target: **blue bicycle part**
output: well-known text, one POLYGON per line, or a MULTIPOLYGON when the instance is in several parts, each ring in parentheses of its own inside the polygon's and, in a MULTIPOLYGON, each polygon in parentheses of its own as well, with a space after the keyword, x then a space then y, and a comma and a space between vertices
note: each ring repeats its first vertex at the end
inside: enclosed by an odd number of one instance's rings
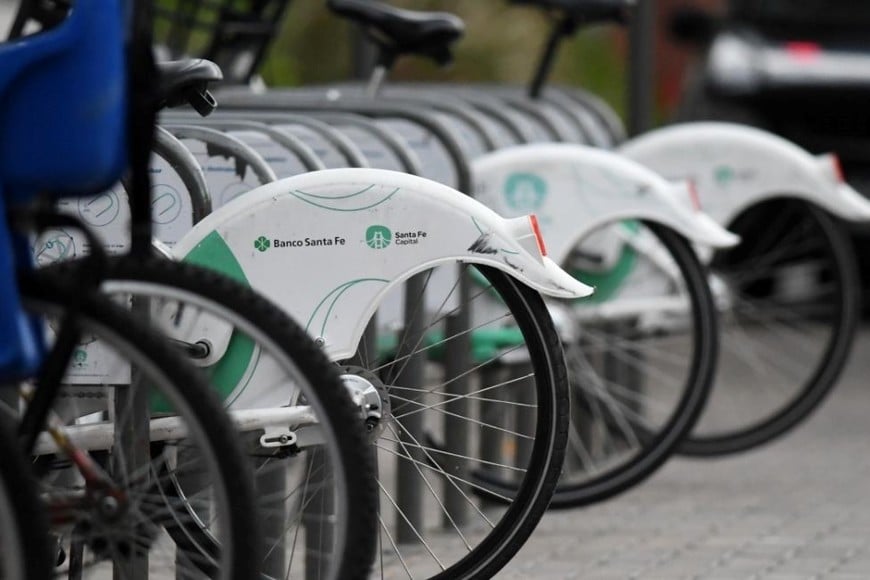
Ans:
MULTIPOLYGON (((55 197, 90 194, 107 188, 119 179, 126 164, 126 82, 122 0, 78 0, 67 19, 53 29, 0 44, 0 145, 0 209, 5 217, 9 206, 31 202, 38 194, 49 193, 55 197)), ((15 269, 28 267, 31 260, 26 241, 10 230, 7 217, 0 224, 0 373, 8 379, 33 374, 41 362, 41 337, 38 327, 23 314, 16 286, 15 269)))

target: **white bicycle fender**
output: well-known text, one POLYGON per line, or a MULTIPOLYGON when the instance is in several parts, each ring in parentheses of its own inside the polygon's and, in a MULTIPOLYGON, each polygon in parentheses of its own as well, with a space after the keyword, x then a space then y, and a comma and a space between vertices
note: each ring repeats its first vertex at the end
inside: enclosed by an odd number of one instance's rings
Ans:
POLYGON ((507 216, 535 213, 546 238, 548 254, 558 263, 562 263, 580 240, 602 225, 623 219, 643 219, 667 225, 698 244, 716 247, 734 246, 739 239, 693 207, 686 183, 670 183, 644 166, 611 152, 575 144, 534 144, 507 148, 476 159, 472 165, 476 198, 499 213, 507 216))
POLYGON ((648 167, 667 178, 691 180, 697 188, 703 210, 721 224, 729 224, 741 211, 764 200, 783 196, 800 198, 817 205, 846 220, 855 221, 870 220, 870 202, 842 180, 837 159, 834 155, 814 156, 791 142, 759 129, 726 123, 705 122, 676 125, 648 133, 624 144, 618 152, 648 167))
POLYGON ((438 265, 458 261, 486 265, 507 272, 542 293, 566 299, 590 295, 593 289, 573 279, 540 251, 532 218, 504 219, 480 203, 442 184, 402 173, 370 169, 336 169, 307 173, 262 186, 218 209, 192 229, 173 249, 176 256, 216 268, 249 284, 281 306, 323 344, 328 355, 338 360, 354 354, 366 325, 387 291, 416 273, 438 265))

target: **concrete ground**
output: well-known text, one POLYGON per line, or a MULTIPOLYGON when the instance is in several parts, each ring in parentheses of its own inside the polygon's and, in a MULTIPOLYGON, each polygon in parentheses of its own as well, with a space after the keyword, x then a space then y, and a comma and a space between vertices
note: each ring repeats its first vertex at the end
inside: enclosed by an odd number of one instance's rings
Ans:
POLYGON ((523 578, 604 580, 619 579, 666 580, 857 580, 870 578, 870 384, 870 332, 865 331, 857 345, 845 375, 825 405, 801 428, 780 441, 753 452, 729 458, 709 461, 676 459, 641 487, 602 505, 589 508, 548 514, 530 541, 497 578, 508 580, 523 578))

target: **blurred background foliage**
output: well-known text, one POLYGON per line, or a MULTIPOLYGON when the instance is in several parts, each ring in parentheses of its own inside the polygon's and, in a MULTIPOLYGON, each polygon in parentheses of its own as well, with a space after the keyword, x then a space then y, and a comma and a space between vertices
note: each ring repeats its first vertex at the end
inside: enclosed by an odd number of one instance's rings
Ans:
MULTIPOLYGON (((530 79, 548 33, 550 24, 547 17, 539 11, 510 5, 503 0, 392 0, 392 5, 421 10, 445 10, 459 15, 466 22, 466 35, 457 47, 455 63, 449 69, 441 69, 423 59, 407 58, 399 62, 392 78, 399 80, 433 80, 459 82, 498 82, 525 83, 530 79)), ((288 10, 281 33, 273 45, 261 73, 269 86, 288 86, 348 79, 352 72, 352 28, 330 14, 322 1, 295 0, 288 10)), ((603 97, 620 113, 624 110, 626 65, 624 32, 611 27, 597 27, 585 31, 565 43, 552 78, 555 82, 584 87, 603 97)))

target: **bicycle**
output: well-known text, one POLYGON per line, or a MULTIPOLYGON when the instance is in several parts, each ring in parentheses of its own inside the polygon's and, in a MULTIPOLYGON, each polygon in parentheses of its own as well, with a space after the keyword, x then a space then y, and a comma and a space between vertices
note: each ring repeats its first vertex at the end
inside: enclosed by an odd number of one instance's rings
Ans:
MULTIPOLYGON (((232 208, 243 205, 251 209, 241 213, 255 219, 274 219, 284 227, 295 222, 312 225, 322 222, 339 231, 349 226, 306 216, 305 208, 292 203, 293 198, 286 196, 276 197, 276 192, 286 191, 288 187, 297 186, 306 191, 311 188, 299 179, 320 180, 324 184, 329 183, 331 172, 318 172, 300 176, 292 186, 285 180, 261 187, 238 198, 202 222, 175 247, 176 254, 197 262, 208 256, 206 261, 213 267, 217 264, 226 269, 244 273, 253 287, 278 300, 280 304, 298 320, 308 320, 307 330, 315 332, 332 360, 341 361, 342 372, 380 401, 381 410, 379 414, 368 419, 371 429, 370 441, 382 457, 381 463, 384 470, 384 457, 397 457, 399 465, 406 469, 403 480, 416 481, 432 490, 439 480, 448 486, 459 499, 460 505, 471 512, 471 518, 482 522, 491 521, 494 527, 500 518, 504 521, 495 531, 504 534, 518 534, 515 530, 521 529, 520 538, 529 533, 542 512, 547 500, 547 489, 538 483, 558 476, 561 424, 567 418, 559 414, 560 405, 556 403, 562 391, 559 375, 559 360, 551 358, 557 339, 551 326, 545 322, 548 318, 534 295, 514 284, 504 285, 508 279, 494 271, 478 266, 497 285, 498 291, 508 296, 511 301, 503 308, 504 314, 496 313, 477 324, 486 331, 490 327, 493 341, 505 340, 499 336, 505 333, 512 344, 503 346, 514 351, 524 350, 523 345, 533 348, 535 370, 528 378, 534 378, 537 385, 534 391, 539 406, 536 412, 537 422, 525 428, 538 433, 532 458, 518 465, 532 465, 526 485, 528 500, 520 496, 505 517, 490 515, 488 519, 479 519, 482 513, 471 499, 463 471, 454 471, 445 464, 447 457, 427 450, 430 446, 408 428, 413 427, 412 419, 432 416, 433 420, 446 416, 436 402, 433 408, 418 401, 419 397, 413 373, 420 372, 420 357, 412 355, 422 350, 447 349, 441 356, 439 367, 438 374, 429 379, 435 386, 425 387, 425 391, 432 391, 428 396, 448 402, 455 396, 445 394, 462 386, 462 380, 475 365, 462 365, 461 358, 464 352, 462 335, 450 330, 442 339, 435 342, 418 342, 419 333, 414 327, 454 325, 455 313, 452 304, 456 298, 456 291, 449 282, 442 290, 441 310, 430 313, 412 313, 407 332, 393 330, 374 345, 366 339, 360 344, 358 353, 355 343, 360 341, 363 329, 360 324, 375 305, 370 302, 376 296, 382 304, 400 302, 384 295, 383 283, 376 280, 372 283, 355 285, 339 284, 339 292, 327 302, 328 309, 318 309, 315 304, 336 285, 320 268, 313 272, 312 266, 297 262, 297 274, 306 278, 308 284, 303 290, 309 295, 304 297, 291 291, 286 281, 279 279, 267 279, 257 273, 256 262, 238 262, 239 249, 231 250, 237 241, 251 236, 240 232, 270 232, 270 226, 228 222, 224 227, 216 220, 241 215, 232 208), (500 332, 499 327, 503 324, 510 328, 510 323, 516 316, 521 322, 520 332, 500 332), (254 210, 257 198, 261 204, 270 200, 280 202, 267 209, 254 210), (452 360, 453 368, 440 368, 448 360, 452 360), (449 390, 444 392, 436 386, 442 384, 449 390), (349 295, 343 300, 338 300, 344 293, 349 295), (210 233, 220 231, 220 238, 210 233), (522 311, 520 305, 530 310, 522 311)), ((381 515, 377 520, 384 530, 380 535, 388 552, 391 546, 399 556, 394 565, 407 565, 419 570, 420 564, 401 562, 407 550, 413 551, 410 546, 396 547, 402 542, 415 539, 428 549, 439 550, 421 539, 424 529, 414 517, 397 508, 405 499, 394 495, 407 493, 392 487, 382 474, 381 481, 382 497, 391 504, 381 507, 381 515), (387 514, 407 520, 408 527, 397 538, 386 526, 393 527, 396 523, 387 520, 387 514)), ((519 546, 519 541, 505 544, 506 539, 491 539, 489 545, 468 536, 467 540, 475 551, 458 563, 444 561, 445 574, 459 574, 473 576, 477 574, 490 574, 504 564, 519 546)), ((346 263, 361 263, 365 267, 365 255, 395 246, 396 242, 392 235, 385 237, 383 232, 395 228, 388 222, 381 230, 373 230, 370 242, 363 238, 358 241, 357 258, 348 258, 346 263)), ((260 245, 252 259, 270 258, 275 265, 282 260, 280 247, 293 247, 284 244, 284 237, 273 234, 260 245)), ((411 272, 421 264, 413 254, 406 254, 401 263, 394 264, 392 272, 387 271, 380 274, 393 287, 406 276, 400 272, 411 272)), ((435 208, 444 202, 444 191, 427 182, 405 181, 404 189, 426 187, 418 194, 421 199, 436 199, 435 208)), ((363 179, 380 181, 379 188, 406 177, 372 170, 360 170, 358 175, 345 174, 344 179, 363 179)), ((505 256, 515 263, 520 263, 532 273, 538 267, 535 262, 526 262, 525 253, 507 238, 499 237, 500 243, 513 257, 505 256)), ((456 219, 445 216, 437 229, 431 224, 426 230, 426 238, 444 239, 445 228, 456 219)), ((417 275, 418 289, 422 287, 435 288, 437 275, 430 270, 417 275)), ((501 227, 496 229, 491 216, 478 214, 479 228, 501 232, 501 227)), ((490 377, 483 387, 466 387, 471 393, 497 390, 498 381, 490 377)), ((466 251, 460 240, 451 247, 442 248, 443 259, 451 256, 451 252, 466 251)), ((533 244, 534 237, 527 220, 520 231, 520 223, 513 226, 518 233, 522 230, 533 244)), ((467 463, 476 464, 481 461, 476 451, 467 451, 467 463)), ((326 240, 326 236, 312 233, 299 239, 326 240)), ((475 363, 486 368, 488 361, 495 361, 491 354, 475 363)), ((457 519, 444 521, 451 531, 459 524, 457 519)), ((458 414, 451 407, 443 410, 450 416, 458 414)), ((468 259, 480 260, 482 256, 468 253, 468 259)), ((451 205, 456 205, 455 194, 450 192, 451 205)), ((466 217, 470 229, 475 227, 473 221, 466 217)), ((457 418, 462 422, 465 416, 461 410, 457 418)), ((448 519, 459 510, 448 511, 448 519)), ((477 295, 477 302, 482 302, 485 296, 477 295)), ((462 538, 453 531, 454 541, 462 538)), ((478 230, 472 229, 476 237, 480 237, 478 230)), ((329 252, 330 246, 318 246, 329 252)), ((500 348, 497 342, 493 342, 493 348, 500 348)), ((325 191, 316 195, 323 199, 325 191)), ((473 211, 477 214, 481 210, 475 207, 473 211)), ((338 273, 349 276, 348 271, 338 273)), ((269 267, 270 272, 276 271, 274 267, 269 267)), ((261 239, 254 236, 253 242, 261 239)), ((453 456, 454 462, 460 458, 453 456)))
MULTIPOLYGON (((690 455, 715 456, 748 450, 782 436, 805 420, 830 392, 845 365, 854 339, 860 298, 853 251, 832 217, 854 222, 870 220, 870 204, 846 182, 835 155, 814 156, 783 139, 757 129, 724 123, 688 123, 647 133, 619 145, 616 151, 668 177, 691 177, 695 183, 700 204, 719 223, 740 234, 744 242, 733 249, 707 256, 723 313, 722 360, 717 373, 708 410, 680 450, 690 455), (744 385, 763 386, 747 390, 744 385)), ((542 87, 560 41, 576 32, 583 22, 587 7, 582 2, 572 5, 549 0, 515 0, 520 3, 555 9, 558 15, 550 39, 551 53, 542 57, 536 76, 542 87)), ((598 3, 601 22, 621 23, 630 16, 630 2, 606 0, 598 3)))
MULTIPOLYGON (((561 387, 561 360, 548 319, 530 320, 528 310, 541 301, 536 296, 512 284, 505 286, 504 292, 513 292, 513 296, 524 296, 524 309, 517 313, 522 318, 525 330, 537 350, 536 375, 539 382, 538 390, 542 395, 540 437, 533 457, 535 470, 527 485, 529 502, 517 502, 515 507, 507 512, 512 517, 495 531, 507 535, 494 546, 483 543, 474 555, 465 559, 461 564, 467 568, 466 574, 475 574, 500 567, 519 546, 519 539, 528 534, 542 512, 548 498, 548 488, 540 486, 539 482, 554 478, 558 472, 561 424, 565 419, 557 414, 558 406, 551 402, 558 398, 561 387)), ((478 227, 470 220, 467 226, 475 228, 475 237, 481 237, 485 240, 492 236, 494 243, 500 243, 506 250, 505 256, 512 256, 509 261, 524 269, 526 281, 553 292, 572 295, 585 293, 589 290, 566 277, 542 255, 530 220, 518 220, 512 224, 503 223, 481 208, 457 203, 455 192, 434 188, 434 184, 415 182, 409 185, 422 189, 416 197, 435 199, 454 207, 453 212, 471 212, 477 219, 478 227), (478 226, 492 232, 488 236, 481 236, 478 226)), ((454 245, 442 259, 457 260, 451 254, 494 263, 498 269, 511 269, 502 259, 485 259, 490 253, 484 244, 477 248, 479 256, 474 251, 454 245)), ((369 390, 380 393, 369 381, 381 381, 345 367, 346 372, 359 384, 369 390)), ((399 177, 366 171, 360 178, 392 180, 399 177)), ((497 280, 511 280, 493 270, 488 275, 497 280)), ((296 433, 281 433, 288 437, 284 443, 291 444, 296 433)), ((215 214, 198 225, 201 231, 210 219, 217 219, 215 214)), ((404 266, 409 272, 420 264, 410 263, 404 266)), ((262 411, 257 410, 257 420, 264 421, 262 411)), ((403 366, 404 359, 388 366, 403 366)), ((195 345, 196 341, 182 340, 187 345, 195 345)), ((341 340, 329 341, 334 345, 341 345, 341 340)), ((438 467, 439 472, 448 474, 443 467, 438 467)), ((170 304, 178 297, 170 296, 170 304)), ((446 225, 448 216, 441 218, 446 225)), ((382 235, 381 246, 387 238, 382 235)))
MULTIPOLYGON (((611 305, 576 305, 580 333, 567 334, 578 345, 569 352, 575 375, 582 377, 574 394, 588 412, 575 417, 581 424, 597 424, 601 428, 572 432, 573 477, 565 476, 551 505, 564 507, 599 501, 629 488, 651 474, 666 459, 700 412, 714 369, 716 347, 714 309, 704 273, 685 240, 673 235, 670 229, 699 242, 726 245, 735 242, 692 208, 689 191, 665 184, 658 177, 616 157, 576 147, 533 146, 486 153, 487 142, 494 146, 501 136, 488 130, 493 121, 532 139, 535 133, 517 122, 519 115, 504 117, 478 97, 473 104, 489 121, 442 97, 417 96, 416 92, 387 89, 383 92, 395 106, 407 102, 434 108, 439 114, 478 130, 482 136, 474 146, 461 132, 459 140, 466 148, 483 146, 485 153, 472 163, 475 196, 506 216, 535 211, 548 238, 550 255, 560 263, 582 262, 584 240, 588 255, 600 255, 602 237, 610 247, 626 244, 624 261, 636 261, 638 275, 657 275, 662 282, 658 295, 642 301, 630 293, 638 281, 622 275, 607 291, 602 274, 594 279, 611 305), (612 226, 627 218, 646 219, 664 226, 633 225, 633 230, 612 226), (614 376, 612 366, 628 360, 637 370, 629 376, 614 376), (645 369, 658 379, 643 392, 636 386, 645 369), (668 350, 689 353, 685 364, 660 354, 668 350), (575 199, 564 200, 548 191, 579 191, 575 199), (583 352, 607 353, 598 364, 583 352), (577 184, 581 178, 590 184, 585 195, 577 184), (672 343, 663 347, 662 333, 674 337, 672 343), (653 320, 647 312, 657 308, 661 318, 653 320), (668 397, 661 396, 665 386, 671 387, 668 397), (681 319, 676 323, 665 321, 669 317, 681 319)), ((449 55, 451 44, 458 38, 456 22, 440 14, 410 13, 371 3, 333 2, 330 7, 375 30, 382 64, 366 90, 375 95, 393 60, 404 54, 449 55)), ((254 96, 233 92, 221 100, 235 108, 282 109, 311 108, 304 93, 278 91, 254 96)), ((423 160, 438 159, 437 139, 417 137, 393 122, 423 160)), ((390 116, 388 103, 361 105, 365 100, 344 96, 344 107, 370 113, 380 106, 384 117, 390 116)), ((511 485, 488 478, 484 487, 498 485, 502 494, 509 497, 511 485)), ((449 183, 455 173, 426 174, 449 183)), ((586 260, 586 270, 575 270, 580 277, 593 275, 586 260)), ((467 96, 463 93, 456 98, 461 103, 467 96)), ((327 107, 336 107, 335 96, 327 107)))
MULTIPOLYGON (((35 377, 36 391, 22 390, 28 403, 21 419, 21 439, 41 477, 42 499, 52 516, 52 532, 64 538, 60 543, 69 575, 102 574, 101 569, 114 566, 118 573, 148 574, 148 565, 158 575, 168 568, 181 575, 205 573, 213 577, 250 577, 257 572, 258 535, 252 513, 253 493, 246 466, 232 434, 231 424, 205 383, 166 346, 132 319, 129 313, 95 291, 100 279, 102 255, 97 251, 79 266, 75 277, 59 278, 47 271, 27 271, 29 250, 18 232, 10 239, 4 228, 6 267, 4 292, 14 316, 12 362, 21 378, 35 377), (179 538, 180 528, 207 515, 216 544, 206 551, 179 538), (189 477, 203 483, 180 501, 166 495, 173 482, 189 477), (49 354, 40 354, 43 328, 55 338, 49 354), (35 317, 27 319, 19 314, 18 299, 35 317), (170 549, 161 535, 166 533, 176 541, 170 549), (10 269, 25 268, 16 277, 10 269)), ((4 215, 21 231, 51 227, 82 228, 77 220, 25 208, 41 189, 59 196, 88 193, 117 178, 124 164, 124 66, 122 54, 121 4, 82 0, 57 26, 21 42, 14 40, 3 46, 4 96, 6 103, 0 165, 5 202, 15 209, 4 215), (73 76, 81 81, 69 92, 63 134, 53 120, 57 113, 45 96, 58 79, 73 76), (88 103, 108 88, 116 89, 97 118, 88 103), (87 140, 68 138, 85 133, 87 140), (83 149, 69 149, 73 141, 83 149)), ((7 409, 16 416, 19 406, 14 402, 7 409)))
MULTIPOLYGON (((236 381, 251 381, 251 376, 227 375, 226 362, 239 361, 239 348, 255 355, 259 370, 271 365, 270 386, 279 391, 275 408, 296 400, 294 409, 233 412, 233 418, 247 434, 246 454, 256 462, 258 484, 271 486, 272 495, 263 494, 260 511, 268 517, 272 533, 277 525, 280 534, 267 538, 265 560, 256 562, 264 572, 283 577, 293 565, 292 539, 307 536, 297 518, 303 520, 313 539, 307 547, 309 555, 321 549, 320 558, 309 558, 292 569, 320 573, 321 577, 345 578, 365 575, 370 557, 373 495, 362 442, 362 420, 356 407, 352 407, 334 369, 326 363, 303 333, 275 308, 243 286, 188 266, 174 268, 147 257, 133 255, 109 259, 100 284, 131 269, 139 277, 137 286, 113 286, 112 296, 127 292, 120 300, 124 304, 145 302, 144 315, 175 338, 174 344, 199 366, 211 367, 211 382, 222 390, 224 398, 238 408, 243 398, 231 395, 236 381), (203 361, 202 351, 210 336, 199 337, 203 341, 182 342, 179 333, 203 330, 195 321, 226 331, 231 338, 221 346, 230 349, 203 361), (334 525, 313 532, 317 518, 334 517, 334 525), (294 428, 310 424, 307 437, 296 439, 294 428), (281 485, 290 491, 291 482, 280 479, 294 475, 295 493, 280 493, 281 485), (159 280, 142 296, 149 274, 159 280), (287 550, 276 550, 276 546, 283 546, 285 537, 287 550)), ((190 544, 191 549, 206 555, 219 550, 213 522, 196 518, 169 530, 175 541, 190 544)), ((202 478, 174 478, 163 492, 195 516, 196 506, 187 499, 203 492, 202 478)), ((193 66, 164 82, 166 93, 171 101, 210 78, 210 71, 193 66)), ((151 217, 135 204, 136 199, 150 200, 148 194, 132 197, 132 241, 150 238, 151 217)), ((80 276, 85 267, 79 264, 58 264, 47 269, 66 277, 80 276)), ((84 239, 77 249, 92 252, 100 248, 95 239, 84 239)), ((83 207, 94 208, 116 192, 87 199, 83 207)), ((164 423, 154 439, 158 442, 173 431, 164 423)), ((248 549, 249 559, 256 560, 258 549, 248 549)), ((101 341, 92 341, 93 349, 105 346, 101 341)), ((249 534, 249 548, 257 536, 249 534)), ((95 445, 100 445, 100 434, 95 434, 95 445)), ((244 468, 235 473, 244 477, 244 468)), ((225 428, 226 438, 233 431, 225 428)))
MULTIPOLYGON (((438 405, 429 409, 422 407, 412 389, 403 395, 404 385, 412 384, 411 363, 406 364, 421 347, 414 337, 415 331, 401 332, 391 331, 383 337, 393 342, 384 341, 382 345, 369 343, 365 338, 356 356, 354 341, 360 341, 356 331, 362 332, 359 321, 366 319, 366 311, 374 305, 356 304, 353 300, 331 301, 330 323, 325 333, 320 321, 311 321, 309 314, 295 315, 298 320, 309 320, 308 328, 316 330, 327 351, 335 361, 354 357, 341 365, 345 373, 378 395, 385 405, 382 418, 372 417, 372 442, 379 447, 381 456, 397 456, 406 469, 404 479, 418 480, 424 487, 429 478, 429 490, 437 485, 432 477, 442 478, 462 506, 471 513, 471 519, 477 519, 488 527, 495 527, 498 520, 503 520, 490 535, 489 544, 482 541, 486 534, 473 540, 470 535, 467 540, 475 550, 459 562, 444 562, 445 574, 457 573, 464 575, 491 574, 505 563, 521 544, 521 539, 530 532, 543 510, 549 490, 538 483, 557 477, 560 440, 560 425, 566 420, 565 416, 555 414, 559 408, 553 401, 557 400, 562 389, 559 374, 559 358, 552 358, 555 339, 551 326, 543 319, 533 322, 528 311, 518 310, 523 303, 529 304, 524 308, 534 308, 535 318, 542 316, 538 299, 516 285, 498 286, 500 292, 509 296, 516 296, 509 305, 500 307, 505 313, 478 324, 492 328, 492 348, 501 349, 498 341, 511 340, 503 348, 522 352, 525 341, 534 346, 536 371, 527 375, 538 383, 534 392, 542 405, 536 413, 540 419, 537 427, 533 424, 523 429, 539 430, 541 434, 530 459, 523 459, 521 465, 537 465, 531 461, 548 467, 531 471, 525 486, 525 498, 520 496, 512 508, 488 519, 480 519, 482 512, 470 496, 464 477, 455 475, 447 469, 440 455, 426 451, 427 443, 405 432, 413 417, 421 417, 421 411, 436 418, 443 415, 438 405), (501 324, 507 325, 515 317, 520 318, 523 325, 518 332, 496 332, 501 324), (410 413, 409 418, 398 417, 391 414, 391 410, 403 405, 420 411, 410 413), (390 368, 401 371, 395 380, 389 380, 390 368), (337 325, 332 319, 347 320, 347 328, 337 325), (379 376, 365 369, 376 369, 387 372, 379 376), (375 357, 387 357, 377 362, 375 357), (518 296, 523 296, 523 302, 519 302, 518 296), (390 391, 396 394, 390 398, 390 391), (397 444, 397 450, 390 449, 397 444), (424 463, 428 460, 436 463, 424 463), (422 475, 431 471, 431 475, 422 475)), ((552 284, 558 279, 558 285, 568 284, 567 288, 577 284, 569 278, 562 282, 562 276, 545 257, 534 258, 540 251, 529 219, 516 220, 509 226, 496 219, 494 215, 458 195, 455 191, 421 180, 401 181, 410 178, 387 172, 363 171, 353 174, 344 169, 342 172, 320 172, 303 175, 290 181, 285 180, 266 185, 239 197, 198 224, 190 234, 176 244, 175 252, 182 257, 193 249, 201 256, 208 256, 207 260, 211 265, 222 264, 222 268, 245 274, 252 286, 281 301, 287 310, 294 313, 303 312, 310 306, 312 296, 319 301, 320 286, 328 290, 334 285, 328 278, 336 273, 296 262, 299 274, 309 280, 306 288, 295 288, 274 275, 275 267, 268 268, 273 274, 274 280, 257 273, 251 262, 239 262, 250 242, 244 246, 235 245, 248 236, 242 231, 257 232, 265 239, 259 246, 254 243, 255 252, 254 258, 269 258, 280 261, 282 255, 272 251, 281 248, 304 247, 304 241, 301 245, 292 245, 281 235, 262 235, 268 229, 262 226, 234 223, 226 223, 230 233, 223 233, 218 237, 210 233, 219 224, 232 216, 246 215, 254 219, 275 219, 286 228, 294 224, 304 224, 310 227, 320 223, 339 229, 345 227, 331 218, 327 221, 306 216, 306 211, 312 211, 312 206, 293 207, 290 198, 285 195, 276 197, 275 192, 283 191, 287 188, 299 187, 305 190, 309 189, 302 180, 309 180, 327 187, 331 179, 340 179, 334 187, 340 187, 341 180, 372 179, 378 182, 377 186, 364 193, 373 200, 378 197, 378 190, 397 180, 404 183, 403 190, 409 190, 405 194, 417 207, 413 209, 421 216, 440 212, 444 215, 425 231, 426 237, 447 239, 448 225, 456 221, 456 216, 462 216, 470 228, 468 235, 477 238, 487 239, 480 231, 491 231, 492 243, 504 248, 504 259, 517 265, 531 278, 530 282, 551 292, 567 292, 552 284), (261 204, 268 199, 276 202, 275 206, 257 210, 257 197, 261 204), (233 206, 249 208, 240 214, 233 210, 233 206), (478 225, 468 217, 468 213, 474 216, 478 225), (432 205, 424 209, 424 200, 432 205), (522 247, 516 245, 519 240, 524 240, 522 247), (298 296, 303 291, 309 296, 298 296), (235 228, 240 233, 231 233, 235 228)), ((389 278, 390 286, 394 286, 423 263, 433 264, 439 261, 454 261, 461 255, 478 262, 490 255, 485 245, 475 249, 468 247, 473 238, 463 247, 461 239, 453 239, 448 246, 436 250, 444 253, 434 261, 432 255, 425 259, 419 253, 406 253, 399 263, 392 264, 393 272, 385 273, 389 278)), ((388 552, 392 546, 397 555, 393 564, 397 566, 409 565, 402 557, 411 547, 397 547, 399 540, 386 527, 395 525, 384 514, 399 512, 398 518, 408 518, 403 540, 409 538, 421 541, 424 530, 417 521, 400 511, 392 503, 383 509, 380 521, 384 530, 381 536, 388 552)), ((347 258, 347 264, 365 264, 370 252, 403 245, 392 236, 386 237, 383 232, 396 229, 388 223, 372 231, 371 246, 366 239, 360 239, 356 251, 359 258, 347 258)), ((422 313, 412 317, 413 325, 443 326, 448 319, 453 326, 454 308, 451 304, 457 291, 449 283, 442 290, 445 294, 440 312, 422 313), (414 321, 424 315, 426 319, 414 321)), ((453 389, 468 374, 467 367, 454 358, 456 354, 448 354, 453 362, 459 362, 451 369, 440 369, 445 375, 439 380, 453 389)), ((462 334, 452 333, 436 344, 427 343, 426 351, 447 347, 449 353, 462 352, 462 334)), ((382 478, 383 496, 387 502, 400 501, 393 498, 394 489, 382 478)), ((435 273, 417 275, 421 286, 435 286, 435 273)), ((309 247, 336 248, 346 246, 329 237, 331 244, 318 244, 309 247)), ((380 292, 376 283, 369 288, 359 285, 353 292, 380 292)), ((322 192, 314 196, 321 199, 320 206, 335 195, 322 192)), ((487 361, 498 361, 492 354, 484 354, 484 359, 477 362, 485 368, 487 361)), ((454 507, 444 524, 458 526, 458 517, 451 522, 450 517, 457 512, 454 507)), ((485 274, 498 282, 504 278, 492 269, 485 274)), ((480 463, 476 452, 469 452, 468 463, 480 463)), ((299 239, 326 240, 325 236, 312 234, 299 239)), ((378 296, 383 304, 401 302, 378 296)), ((415 562, 409 564, 417 569, 435 562, 419 564, 415 562)), ((422 540, 423 548, 441 550, 422 540)), ((436 387, 430 396, 443 397, 436 387)), ((486 296, 481 292, 475 299, 480 303, 486 296)), ((333 199, 340 204, 344 196, 339 195, 333 199)), ((316 318, 329 313, 325 309, 322 315, 315 310, 316 318)), ((462 535, 454 533, 455 539, 461 541, 462 535)), ((489 377, 490 388, 497 387, 489 377)), ((503 268, 507 267, 504 262, 496 261, 503 268)), ((368 301, 357 294, 358 301, 368 301)), ((201 258, 188 256, 195 261, 201 258)), ((465 415, 460 413, 460 423, 465 415)), ((392 219, 400 219, 397 214, 392 219)), ((452 232, 448 237, 455 238, 452 232)), ((255 243, 260 239, 254 236, 255 243)), ((247 158, 252 164, 254 159, 247 158)), ((401 203, 394 207, 403 207, 401 203)))
MULTIPOLYGON (((866 220, 870 215, 866 201, 844 181, 835 156, 814 157, 782 139, 759 130, 720 123, 694 123, 657 130, 624 143, 624 131, 593 97, 581 91, 544 87, 561 42, 589 23, 623 23, 629 16, 631 3, 618 0, 595 2, 562 2, 555 0, 517 0, 521 3, 552 9, 557 18, 530 86, 526 90, 482 88, 511 110, 511 115, 500 114, 499 121, 508 123, 530 110, 530 102, 542 109, 524 122, 533 129, 514 127, 519 139, 575 139, 600 145, 617 144, 616 151, 670 178, 694 180, 698 202, 716 221, 746 235, 746 242, 735 250, 701 255, 715 270, 711 281, 723 319, 724 360, 714 381, 727 386, 712 390, 714 399, 696 437, 690 437, 680 448, 692 455, 717 455, 741 451, 768 442, 796 426, 816 408, 833 386, 846 361, 853 339, 858 301, 854 262, 851 250, 826 213, 852 221, 866 220), (771 355, 771 335, 778 335, 801 354, 787 364, 769 363, 783 357, 771 355), (761 368, 767 369, 764 382, 772 388, 746 390, 740 386, 761 368), (776 215, 782 235, 758 236, 758 228, 776 215), (770 268, 762 274, 756 265, 769 262, 770 268), (806 290, 801 294, 789 289, 803 283, 806 290), (736 404, 748 397, 756 398, 752 405, 736 404), (802 243, 789 245, 785 242, 799 237, 802 243), (572 138, 564 129, 576 126, 572 138)), ((458 94, 481 109, 479 90, 447 87, 441 90, 458 94)))

